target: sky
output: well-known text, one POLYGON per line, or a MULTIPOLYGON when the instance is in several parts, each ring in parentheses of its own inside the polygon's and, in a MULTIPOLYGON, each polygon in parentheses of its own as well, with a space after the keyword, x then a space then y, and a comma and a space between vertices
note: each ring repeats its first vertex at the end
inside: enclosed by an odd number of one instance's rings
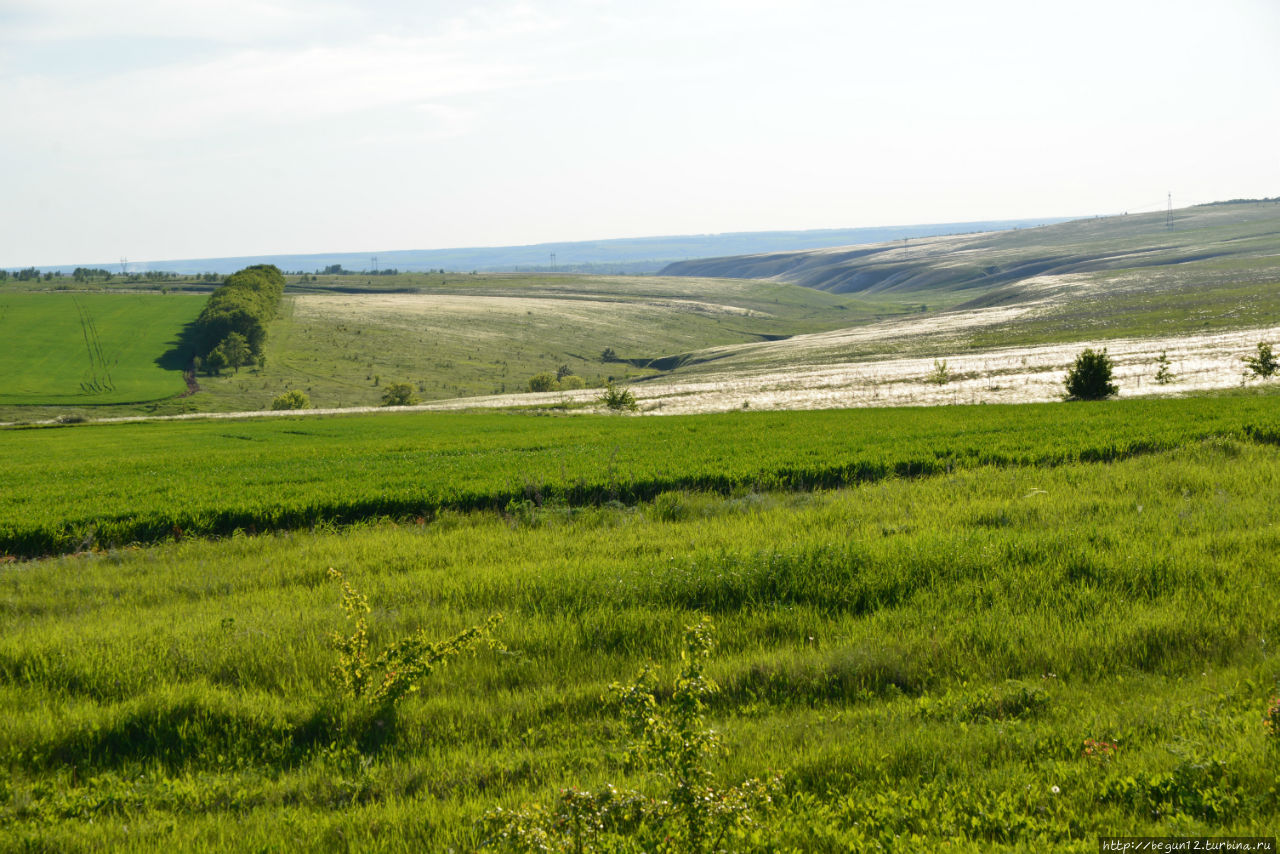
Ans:
POLYGON ((0 267, 294 253, 423 249, 761 230, 851 227, 1136 212, 1230 198, 1280 195, 1280 3, 1275 0, 1009 0, 629 0, 468 0, 0 0, 0 267))

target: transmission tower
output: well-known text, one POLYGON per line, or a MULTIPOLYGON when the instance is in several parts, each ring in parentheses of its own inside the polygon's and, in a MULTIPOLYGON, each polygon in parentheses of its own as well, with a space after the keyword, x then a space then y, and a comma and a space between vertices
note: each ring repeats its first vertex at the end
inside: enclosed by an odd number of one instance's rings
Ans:
POLYGON ((550 255, 550 266, 552 271, 554 271, 556 267, 556 253, 552 252, 550 255))
POLYGON ((374 275, 378 274, 378 258, 374 255, 371 260, 372 260, 372 268, 374 275))
POLYGON ((1166 222, 1166 228, 1171 229, 1173 220, 1172 195, 1171 197, 1171 191, 1168 195, 1166 222))
POLYGON ((126 257, 122 257, 120 260, 121 271, 122 275, 127 275, 127 270, 128 262, 126 257))

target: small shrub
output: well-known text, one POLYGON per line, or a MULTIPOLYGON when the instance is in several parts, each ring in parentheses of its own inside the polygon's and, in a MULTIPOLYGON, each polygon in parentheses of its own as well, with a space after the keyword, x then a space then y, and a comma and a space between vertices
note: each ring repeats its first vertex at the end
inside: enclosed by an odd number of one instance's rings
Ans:
POLYGON ((947 384, 952 377, 945 360, 936 360, 935 358, 933 371, 928 375, 928 381, 933 384, 941 386, 947 384))
POLYGON ((271 410, 298 410, 310 408, 310 403, 309 396, 304 392, 300 390, 293 390, 284 393, 274 398, 271 405, 271 410))
POLYGON ((603 362, 611 362, 618 361, 618 357, 615 350, 611 347, 606 347, 602 352, 600 359, 603 362))
POLYGON ((1170 384, 1176 379, 1170 368, 1170 362, 1165 351, 1162 351, 1156 360, 1157 370, 1155 377, 1156 383, 1161 385, 1170 384))
POLYGON ((418 402, 412 385, 408 383, 390 383, 385 387, 382 399, 382 406, 405 406, 412 405, 418 402))
POLYGON ((338 661, 332 670, 335 680, 349 699, 364 701, 371 706, 382 708, 393 706, 402 697, 418 691, 419 683, 437 667, 484 640, 493 645, 492 632, 502 618, 498 614, 443 641, 433 641, 421 632, 393 643, 375 656, 371 656, 366 617, 371 610, 366 597, 350 585, 338 570, 329 568, 328 576, 340 582, 343 590, 342 608, 354 631, 348 637, 334 631, 329 638, 338 654, 338 661))
POLYGON ((1247 356, 1242 359, 1252 374, 1259 378, 1266 379, 1280 372, 1280 364, 1274 356, 1271 344, 1266 342, 1260 342, 1257 346, 1256 354, 1252 356, 1247 356))
POLYGON ((702 671, 712 651, 712 623, 706 619, 686 628, 681 672, 673 682, 668 703, 660 703, 653 668, 646 668, 630 686, 612 685, 633 738, 627 754, 631 764, 655 771, 668 787, 664 797, 656 798, 632 791, 619 790, 610 785, 594 793, 571 788, 563 790, 560 802, 550 809, 537 804, 513 811, 491 810, 484 818, 489 832, 487 843, 517 850, 548 851, 640 850, 687 852, 737 850, 737 843, 760 830, 754 815, 770 805, 781 778, 750 779, 732 788, 716 787, 708 766, 710 758, 722 750, 719 735, 704 724, 705 699, 719 689, 702 671))
POLYGON ((549 372, 541 372, 531 377, 528 383, 529 392, 546 392, 555 390, 557 386, 556 376, 549 372))
POLYGON ((638 405, 630 389, 620 388, 609 382, 606 386, 604 393, 597 400, 609 409, 616 411, 638 411, 638 405))
POLYGON ((1065 380, 1067 400, 1100 400, 1115 395, 1119 389, 1112 383, 1112 364, 1106 350, 1096 351, 1088 348, 1078 355, 1065 380))

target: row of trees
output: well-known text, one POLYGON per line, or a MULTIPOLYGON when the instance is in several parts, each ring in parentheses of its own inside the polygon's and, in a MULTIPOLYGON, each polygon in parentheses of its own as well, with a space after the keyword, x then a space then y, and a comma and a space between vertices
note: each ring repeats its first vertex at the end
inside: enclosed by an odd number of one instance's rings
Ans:
POLYGON ((223 367, 237 368, 262 357, 267 325, 276 316, 285 285, 285 277, 275 265, 253 265, 228 276, 226 282, 213 291, 195 323, 193 333, 195 356, 210 370, 216 372, 223 367))

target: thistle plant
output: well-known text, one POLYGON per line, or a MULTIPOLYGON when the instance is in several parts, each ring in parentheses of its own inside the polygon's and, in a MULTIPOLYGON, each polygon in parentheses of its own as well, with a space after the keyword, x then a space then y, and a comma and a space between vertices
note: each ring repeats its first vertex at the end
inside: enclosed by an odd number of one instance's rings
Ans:
POLYGON ((370 706, 389 707, 405 696, 419 691, 419 683, 435 669, 454 657, 484 641, 496 646, 492 632, 503 617, 494 614, 481 624, 470 627, 447 639, 434 642, 422 631, 393 643, 377 655, 371 656, 366 616, 371 610, 366 596, 354 588, 337 569, 330 568, 327 574, 341 584, 343 591, 342 609, 353 630, 349 636, 333 631, 331 641, 339 657, 332 674, 347 697, 367 702, 370 706))

